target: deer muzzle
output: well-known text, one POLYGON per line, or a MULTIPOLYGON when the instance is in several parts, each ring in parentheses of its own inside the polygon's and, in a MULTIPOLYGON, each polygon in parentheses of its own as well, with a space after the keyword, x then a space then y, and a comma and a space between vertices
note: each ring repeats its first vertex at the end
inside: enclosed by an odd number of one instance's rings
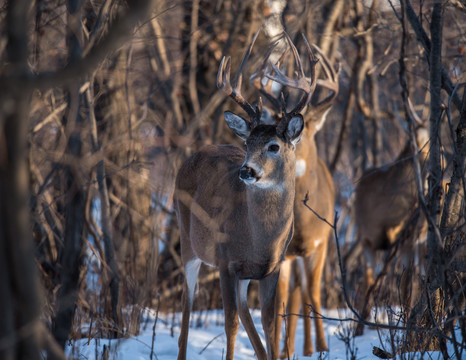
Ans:
POLYGON ((240 169, 239 174, 239 178, 244 182, 247 184, 251 184, 259 180, 260 177, 255 169, 246 165, 243 165, 240 169))

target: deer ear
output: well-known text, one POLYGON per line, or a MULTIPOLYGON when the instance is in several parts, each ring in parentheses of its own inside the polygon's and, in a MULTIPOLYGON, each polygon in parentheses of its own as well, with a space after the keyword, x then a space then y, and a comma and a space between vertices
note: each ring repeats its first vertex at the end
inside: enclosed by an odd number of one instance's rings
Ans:
POLYGON ((238 136, 242 139, 246 141, 246 140, 249 136, 251 132, 251 126, 250 122, 239 116, 231 112, 227 111, 224 112, 225 119, 230 129, 238 136))
POLYGON ((299 114, 294 116, 289 120, 285 134, 286 139, 291 142, 295 147, 297 143, 298 143, 301 137, 302 132, 304 128, 304 121, 302 115, 299 114))

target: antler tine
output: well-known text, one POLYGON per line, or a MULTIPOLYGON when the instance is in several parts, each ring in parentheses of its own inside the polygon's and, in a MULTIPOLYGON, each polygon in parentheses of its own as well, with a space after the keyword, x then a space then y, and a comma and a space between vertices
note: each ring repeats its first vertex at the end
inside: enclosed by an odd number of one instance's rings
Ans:
MULTIPOLYGON (((265 96, 276 110, 279 111, 281 110, 281 105, 278 99, 274 95, 272 91, 272 81, 264 76, 266 72, 268 61, 273 51, 277 45, 279 41, 276 41, 270 46, 264 59, 258 67, 256 71, 250 76, 250 83, 254 85, 259 92, 265 96), (263 82, 264 78, 267 80, 264 86, 263 82)), ((282 60, 284 53, 279 60, 279 62, 282 60)))
MULTIPOLYGON (((269 65, 272 67, 273 71, 276 75, 270 74, 265 74, 266 77, 279 83, 285 86, 302 90, 308 93, 311 89, 311 88, 304 75, 304 70, 303 72, 302 64, 296 49, 292 43, 290 42, 294 58, 296 63, 298 67, 298 79, 293 79, 287 76, 280 70, 278 66, 272 63, 273 62, 268 61, 269 65)), ((283 56, 279 59, 281 60, 283 56)), ((278 65, 280 64, 277 62, 278 65)))
POLYGON ((235 85, 233 88, 230 83, 231 61, 231 57, 223 57, 219 66, 217 77, 217 87, 222 90, 247 112, 254 125, 255 125, 260 121, 261 113, 261 108, 256 107, 256 109, 245 100, 241 94, 242 74, 245 65, 250 55, 253 46, 258 36, 260 28, 255 34, 243 58, 235 79, 235 85))
POLYGON ((297 74, 298 78, 304 78, 305 76, 303 68, 302 63, 297 50, 291 39, 287 33, 285 31, 285 38, 286 38, 291 50, 293 54, 293 57, 295 61, 295 63, 298 68, 297 74))
POLYGON ((277 75, 269 74, 265 74, 266 77, 279 83, 283 85, 283 86, 287 86, 293 88, 302 90, 308 92, 310 89, 309 83, 306 81, 305 77, 296 79, 289 78, 283 73, 279 69, 275 64, 269 62, 269 65, 272 67, 273 71, 277 75))
MULTIPOLYGON (((307 50, 309 54, 310 68, 311 78, 310 85, 306 80, 309 90, 304 92, 305 93, 294 109, 290 111, 289 116, 297 114, 307 106, 310 101, 316 87, 317 82, 316 81, 316 65, 319 61, 314 55, 307 39, 303 33, 302 36, 307 50)), ((303 74, 303 78, 305 79, 303 70, 302 69, 302 63, 300 67, 303 74)), ((293 44, 293 48, 296 49, 293 44)), ((297 50, 296 53, 297 55, 297 50)))
POLYGON ((312 47, 314 51, 316 51, 323 61, 321 63, 324 72, 326 77, 327 78, 334 82, 337 80, 337 75, 339 72, 339 65, 338 63, 338 68, 337 72, 331 64, 329 59, 328 58, 318 46, 312 43, 312 47))
POLYGON ((322 87, 327 88, 330 92, 327 96, 316 105, 316 108, 326 104, 331 102, 339 93, 339 85, 338 78, 340 70, 340 64, 337 65, 337 70, 333 67, 327 57, 317 45, 313 44, 312 46, 314 49, 320 56, 323 61, 321 63, 326 79, 317 79, 317 84, 322 87))
POLYGON ((245 65, 247 62, 251 53, 254 44, 259 34, 260 30, 260 28, 259 28, 254 35, 252 40, 248 47, 248 48, 243 58, 235 78, 235 88, 238 92, 240 90, 242 83, 243 72, 245 65))
POLYGON ((278 82, 284 86, 286 86, 304 91, 304 94, 293 110, 287 113, 286 112, 287 117, 293 116, 301 111, 309 102, 316 86, 316 74, 315 67, 318 61, 318 60, 314 55, 310 46, 304 34, 302 35, 308 52, 311 68, 311 81, 309 83, 305 76, 301 60, 297 50, 289 37, 285 32, 285 36, 291 48, 297 69, 297 79, 290 78, 281 72, 277 66, 269 61, 269 63, 276 75, 270 74, 265 74, 266 77, 270 79, 278 82))
POLYGON ((230 66, 231 59, 232 58, 228 57, 223 56, 220 63, 217 75, 217 86, 218 88, 223 90, 227 95, 231 95, 232 91, 232 89, 231 85, 229 81, 230 76, 230 72, 231 64, 230 66))

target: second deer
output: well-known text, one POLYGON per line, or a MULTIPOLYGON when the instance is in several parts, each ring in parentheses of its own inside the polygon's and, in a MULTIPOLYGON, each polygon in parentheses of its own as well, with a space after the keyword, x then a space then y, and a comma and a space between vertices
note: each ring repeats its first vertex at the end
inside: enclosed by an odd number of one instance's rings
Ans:
MULTIPOLYGON (((290 314, 297 314, 302 303, 304 316, 305 336, 303 355, 310 356, 314 351, 311 338, 310 306, 313 310, 315 315, 316 339, 316 351, 326 351, 327 347, 321 316, 321 279, 326 259, 328 242, 331 227, 314 214, 308 207, 315 211, 322 218, 331 219, 334 212, 334 187, 332 178, 323 160, 318 156, 315 135, 323 126, 327 115, 339 91, 338 77, 339 71, 335 71, 329 60, 318 47, 312 46, 320 57, 323 71, 326 79, 317 79, 316 85, 327 90, 329 94, 314 106, 310 106, 304 115, 305 127, 296 151, 296 195, 294 203, 295 229, 294 235, 286 253, 285 261, 281 265, 276 299, 277 313, 282 314, 289 301, 285 345, 281 355, 282 358, 291 358, 294 353, 294 340, 298 317, 290 314), (304 198, 308 199, 305 206, 304 198)), ((292 84, 279 69, 282 58, 277 63, 268 67, 266 61, 250 79, 273 107, 276 115, 270 122, 280 121, 282 104, 272 91, 272 80, 282 84, 292 84)), ((278 315, 276 319, 275 338, 276 352, 279 352, 282 316, 278 315)), ((285 32, 284 35, 296 61, 299 62, 296 47, 285 32)), ((317 59, 312 56, 310 73, 312 78, 316 76, 317 59)), ((303 37, 306 47, 310 48, 307 40, 303 37)))

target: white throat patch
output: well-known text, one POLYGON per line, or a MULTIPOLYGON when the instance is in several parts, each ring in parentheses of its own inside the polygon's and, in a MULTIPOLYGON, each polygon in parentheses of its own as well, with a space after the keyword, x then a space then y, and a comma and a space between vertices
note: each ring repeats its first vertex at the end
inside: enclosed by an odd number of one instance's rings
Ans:
POLYGON ((300 177, 304 175, 306 171, 306 161, 303 159, 299 159, 296 161, 295 170, 295 176, 296 178, 300 177))

